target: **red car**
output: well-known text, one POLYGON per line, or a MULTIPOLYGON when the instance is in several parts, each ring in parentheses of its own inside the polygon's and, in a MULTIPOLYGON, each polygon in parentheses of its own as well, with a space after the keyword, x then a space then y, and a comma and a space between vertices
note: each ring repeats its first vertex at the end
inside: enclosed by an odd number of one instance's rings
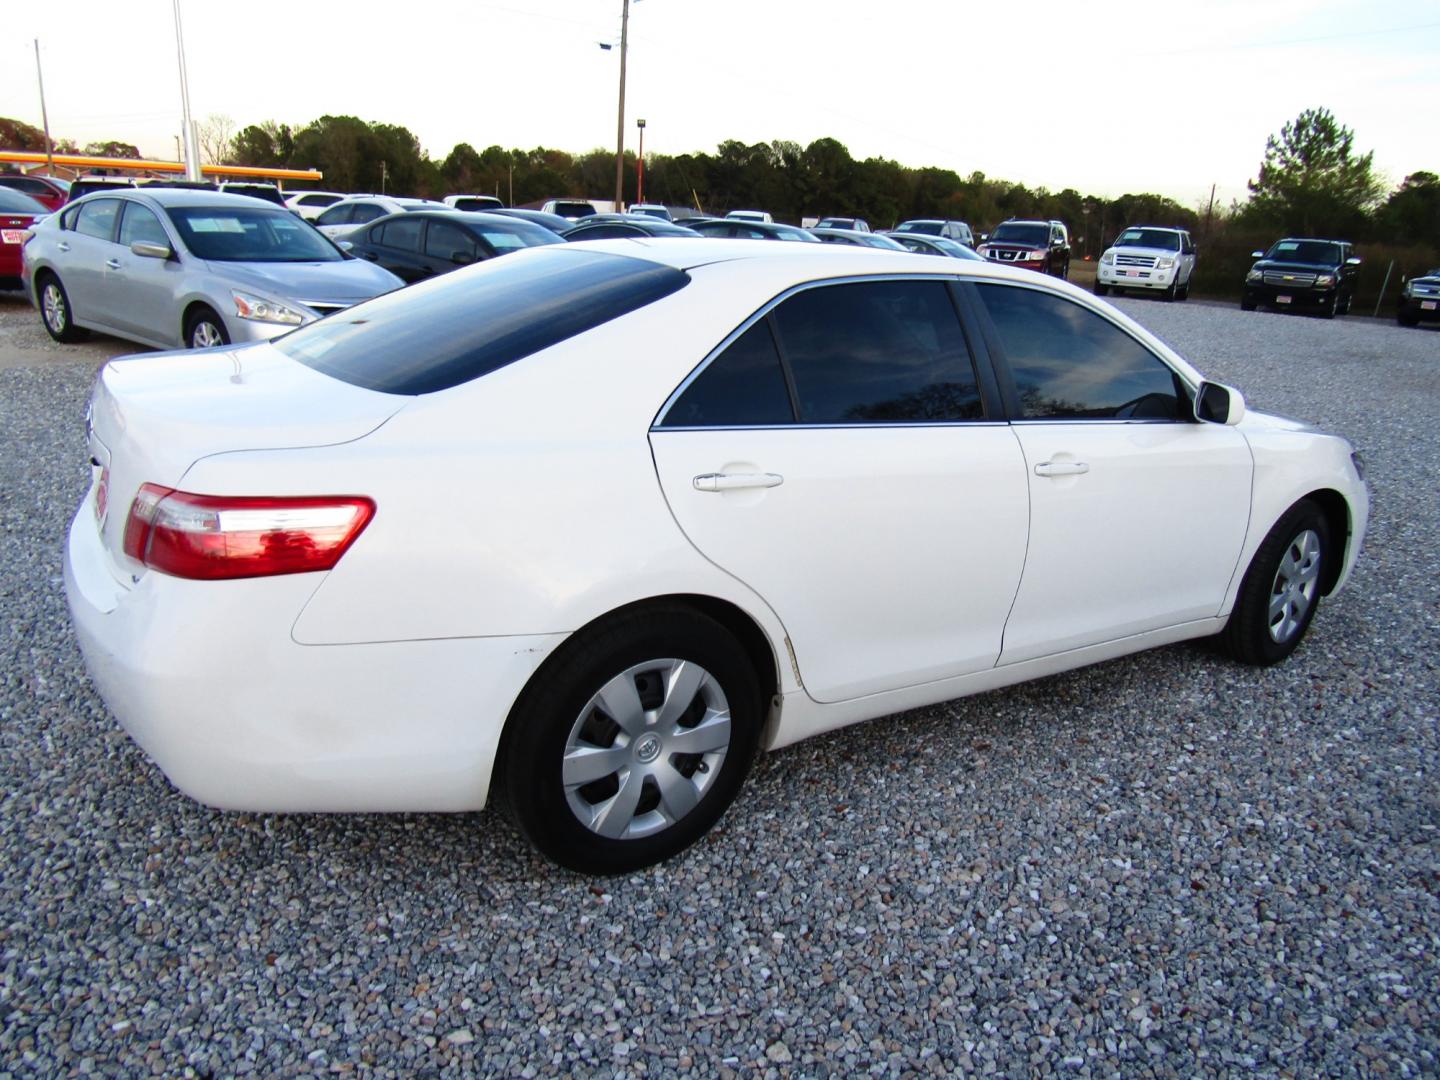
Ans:
POLYGON ((52 211, 60 210, 67 201, 69 194, 68 183, 41 176, 10 174, 2 174, 0 178, 0 188, 7 188, 29 196, 52 211))
POLYGON ((50 209, 29 196, 7 188, 0 187, 0 288, 12 289, 21 287, 22 259, 21 254, 24 242, 28 239, 30 226, 37 220, 49 214, 50 209))

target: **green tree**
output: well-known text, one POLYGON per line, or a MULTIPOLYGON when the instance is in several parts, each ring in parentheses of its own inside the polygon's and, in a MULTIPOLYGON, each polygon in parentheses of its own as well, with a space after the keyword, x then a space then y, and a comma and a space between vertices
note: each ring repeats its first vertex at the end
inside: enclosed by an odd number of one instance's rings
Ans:
POLYGON ((1382 238, 1400 243, 1421 243, 1440 248, 1440 176, 1425 170, 1410 175, 1377 212, 1377 231, 1382 238))
POLYGON ((142 156, 138 148, 133 145, 115 141, 98 141, 87 144, 83 150, 84 155, 132 159, 140 159, 142 156))
POLYGON ((1257 178, 1248 184, 1252 195, 1248 210, 1249 216, 1301 235, 1350 234, 1363 227, 1368 211, 1378 202, 1383 190, 1373 171, 1373 153, 1355 154, 1353 132, 1340 124, 1326 108, 1308 109, 1267 139, 1266 152, 1257 178))

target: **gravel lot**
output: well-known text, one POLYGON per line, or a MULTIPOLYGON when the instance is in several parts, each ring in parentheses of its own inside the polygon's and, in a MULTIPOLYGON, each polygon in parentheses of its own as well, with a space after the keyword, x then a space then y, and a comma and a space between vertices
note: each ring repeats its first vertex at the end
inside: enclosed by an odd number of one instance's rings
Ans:
POLYGON ((22 299, 0 298, 0 1075, 312 1075, 895 1075, 972 1071, 1012 1076, 1411 1075, 1440 1072, 1440 789, 1436 783, 1440 566, 1435 541, 1440 470, 1440 334, 1360 319, 1322 320, 1138 299, 1119 303, 1215 377, 1241 385, 1251 403, 1347 433, 1366 454, 1374 499, 1371 535, 1350 591, 1324 604, 1306 644, 1285 666, 1262 672, 1238 667, 1197 646, 1180 646, 850 729, 767 757, 719 830, 686 856, 648 873, 596 883, 540 863, 497 816, 253 816, 211 812, 178 795, 117 727, 90 688, 69 631, 58 566, 62 536, 87 479, 80 416, 94 368, 122 343, 52 348, 22 299))

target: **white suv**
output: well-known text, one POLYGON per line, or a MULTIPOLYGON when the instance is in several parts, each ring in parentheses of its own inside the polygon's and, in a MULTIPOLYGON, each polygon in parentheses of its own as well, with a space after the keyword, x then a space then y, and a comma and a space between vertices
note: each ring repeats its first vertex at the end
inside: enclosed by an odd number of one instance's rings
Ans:
POLYGON ((1134 226, 1125 229, 1102 255, 1098 266, 1094 292, 1104 297, 1111 289, 1131 289, 1163 292, 1166 300, 1187 299, 1196 261, 1196 249, 1187 230, 1169 227, 1134 226))

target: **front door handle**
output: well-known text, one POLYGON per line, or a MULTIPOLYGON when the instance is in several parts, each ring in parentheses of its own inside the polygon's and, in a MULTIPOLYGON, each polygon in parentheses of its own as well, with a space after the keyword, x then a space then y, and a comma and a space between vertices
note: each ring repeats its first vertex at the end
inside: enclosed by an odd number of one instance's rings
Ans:
POLYGON ((1044 462, 1035 465, 1034 470, 1036 475, 1044 477, 1055 477, 1086 474, 1089 470, 1089 465, 1084 462, 1044 462))
POLYGON ((112 270, 119 270, 121 266, 120 262, 117 258, 112 258, 107 260, 105 265, 112 270))
POLYGON ((62 241, 57 244, 58 250, 62 252, 70 252, 70 245, 67 243, 62 241))
POLYGON ((772 488, 783 484, 783 476, 771 473, 732 474, 712 473, 699 475, 693 478, 693 486, 697 491, 716 492, 756 488, 772 488))

